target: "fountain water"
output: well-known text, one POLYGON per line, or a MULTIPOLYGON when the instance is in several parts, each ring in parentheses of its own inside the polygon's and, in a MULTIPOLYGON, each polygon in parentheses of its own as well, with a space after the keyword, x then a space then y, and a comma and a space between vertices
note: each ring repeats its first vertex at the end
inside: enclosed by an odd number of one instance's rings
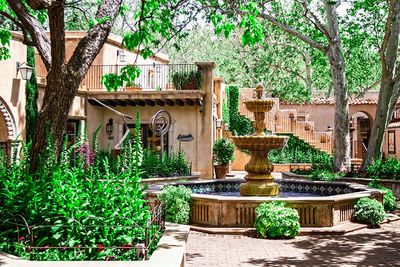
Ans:
POLYGON ((256 131, 254 135, 250 136, 236 136, 232 138, 236 146, 240 149, 247 150, 251 156, 250 161, 245 165, 245 169, 248 173, 245 177, 246 182, 240 185, 240 194, 246 196, 275 196, 279 194, 279 188, 271 174, 273 170, 273 165, 269 162, 268 153, 272 150, 282 148, 287 143, 288 137, 284 136, 267 135, 264 131, 266 127, 265 118, 265 114, 271 110, 274 104, 274 101, 266 99, 262 99, 263 91, 263 87, 259 84, 256 88, 256 99, 244 101, 246 109, 254 113, 254 120, 253 124, 256 131))

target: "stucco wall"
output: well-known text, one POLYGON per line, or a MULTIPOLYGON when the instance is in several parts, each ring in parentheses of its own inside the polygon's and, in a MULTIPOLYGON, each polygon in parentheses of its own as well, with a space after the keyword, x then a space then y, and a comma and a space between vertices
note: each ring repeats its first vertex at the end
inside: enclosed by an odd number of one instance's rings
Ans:
MULTIPOLYGON (((194 137, 194 141, 190 142, 182 142, 181 147, 190 162, 192 162, 194 171, 198 170, 198 163, 201 157, 198 153, 199 146, 202 145, 198 135, 200 125, 196 123, 202 115, 198 106, 172 106, 174 107, 166 106, 163 107, 157 106, 134 107, 130 106, 123 107, 120 106, 113 108, 119 111, 136 118, 136 111, 140 109, 140 115, 141 123, 147 124, 155 113, 162 109, 168 111, 171 115, 173 124, 169 133, 169 144, 172 152, 176 152, 179 148, 179 143, 176 139, 179 134, 192 134, 194 137)), ((92 139, 94 131, 100 123, 103 124, 99 137, 100 144, 102 149, 107 149, 109 145, 112 150, 123 135, 122 128, 124 122, 121 116, 112 111, 102 107, 96 107, 88 104, 88 113, 87 117, 88 125, 88 134, 91 140, 92 139), (113 119, 113 133, 110 137, 114 140, 109 140, 105 127, 109 120, 109 119, 113 119)), ((134 124, 135 120, 126 120, 130 124, 134 124)))
POLYGON ((21 79, 20 73, 17 77, 16 68, 16 62, 26 62, 26 48, 17 37, 14 37, 10 44, 10 51, 11 59, 0 61, 0 99, 5 105, 15 124, 15 130, 16 130, 14 138, 18 137, 18 139, 25 139, 25 104, 26 100, 25 93, 25 81, 21 79))
MULTIPOLYGON (((280 104, 280 109, 296 109, 300 113, 309 113, 309 120, 315 122, 315 129, 319 131, 326 131, 329 125, 333 130, 334 124, 334 105, 321 104, 321 105, 308 104, 302 105, 284 104, 280 104)), ((351 117, 356 113, 361 111, 365 113, 373 119, 375 115, 376 105, 349 105, 349 117, 351 117)))

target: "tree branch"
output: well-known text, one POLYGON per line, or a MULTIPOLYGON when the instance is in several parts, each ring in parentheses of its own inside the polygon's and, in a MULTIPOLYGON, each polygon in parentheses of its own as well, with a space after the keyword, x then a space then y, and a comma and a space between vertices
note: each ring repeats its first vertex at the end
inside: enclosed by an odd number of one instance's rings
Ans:
POLYGON ((6 0, 9 6, 14 12, 17 16, 23 27, 30 35, 34 44, 38 51, 47 70, 50 71, 52 63, 51 58, 51 46, 49 37, 45 34, 45 30, 36 18, 30 14, 26 6, 21 1, 11 0, 6 0))
POLYGON ((309 9, 308 4, 307 2, 303 0, 303 1, 298 0, 298 2, 302 5, 305 12, 305 17, 310 20, 317 29, 330 39, 331 39, 331 35, 330 37, 329 32, 325 24, 323 24, 317 16, 309 9), (311 18, 308 17, 307 14, 310 14, 311 18))
MULTIPOLYGON (((260 17, 267 20, 271 23, 278 27, 282 30, 292 35, 306 43, 312 47, 319 50, 324 53, 326 54, 328 50, 327 47, 320 43, 312 39, 308 36, 280 22, 275 18, 269 15, 264 13, 260 13, 259 16, 260 17)), ((240 13, 244 14, 244 11, 240 13)))
POLYGON ((13 17, 9 14, 5 12, 1 11, 0 10, 0 15, 1 15, 13 22, 16 26, 20 28, 23 34, 24 38, 23 43, 26 45, 30 46, 34 46, 34 44, 29 35, 29 34, 23 26, 20 21, 13 17))
POLYGON ((99 19, 109 17, 109 20, 98 24, 91 28, 88 32, 86 36, 82 38, 69 61, 67 65, 67 70, 69 73, 76 81, 78 84, 83 79, 87 72, 89 68, 100 51, 106 41, 108 37, 116 17, 118 14, 122 1, 123 0, 107 0, 109 1, 104 1, 97 11, 96 18, 99 19))

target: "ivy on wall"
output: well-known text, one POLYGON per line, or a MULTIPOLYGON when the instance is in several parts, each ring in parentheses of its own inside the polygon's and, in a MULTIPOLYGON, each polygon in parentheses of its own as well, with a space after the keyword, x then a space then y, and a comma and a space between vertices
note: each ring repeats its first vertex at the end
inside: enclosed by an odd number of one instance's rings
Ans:
POLYGON ((35 52, 33 47, 27 46, 27 64, 33 68, 32 76, 31 76, 30 80, 26 81, 26 103, 25 107, 26 117, 26 141, 28 142, 32 140, 33 134, 35 129, 36 123, 38 116, 38 108, 37 104, 38 94, 38 88, 36 76, 35 63, 35 52))
POLYGON ((314 148, 307 143, 295 136, 288 134, 284 134, 290 137, 287 144, 285 147, 278 150, 274 150, 269 153, 269 158, 271 162, 276 163, 306 163, 331 164, 331 156, 325 152, 320 151, 314 148))
POLYGON ((239 88, 236 86, 228 86, 227 89, 229 117, 229 129, 233 135, 247 135, 252 134, 255 130, 251 121, 239 113, 239 88))

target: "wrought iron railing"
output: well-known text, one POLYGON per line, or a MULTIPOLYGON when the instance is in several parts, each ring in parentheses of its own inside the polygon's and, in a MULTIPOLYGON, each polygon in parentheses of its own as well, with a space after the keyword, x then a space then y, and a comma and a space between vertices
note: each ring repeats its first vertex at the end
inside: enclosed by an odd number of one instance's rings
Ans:
MULTIPOLYGON (((179 89, 174 87, 174 77, 176 78, 178 74, 198 72, 198 67, 194 64, 146 64, 134 65, 141 70, 140 75, 132 82, 132 86, 127 86, 125 85, 118 89, 119 91, 132 90, 170 90, 179 89)), ((81 89, 90 91, 99 90, 106 90, 105 86, 100 82, 103 76, 110 73, 119 74, 121 73, 121 69, 127 65, 92 65, 89 69, 85 77, 81 83, 81 89)), ((36 75, 40 78, 46 78, 47 72, 44 65, 39 57, 36 57, 36 75)), ((187 89, 200 89, 198 88, 184 88, 187 89)))

